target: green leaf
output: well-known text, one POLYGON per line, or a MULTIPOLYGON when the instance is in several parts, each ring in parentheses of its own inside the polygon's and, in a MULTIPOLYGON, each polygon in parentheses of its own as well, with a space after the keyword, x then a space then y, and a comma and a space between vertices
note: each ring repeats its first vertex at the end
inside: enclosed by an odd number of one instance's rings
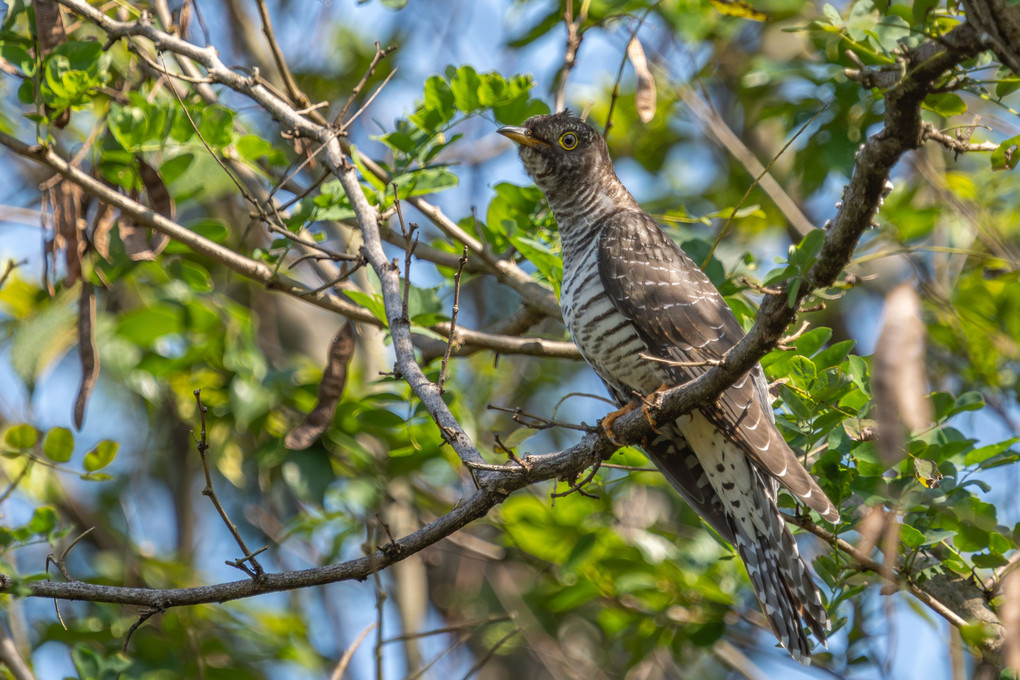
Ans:
POLYGON ((958 527, 954 541, 956 548, 962 552, 976 552, 981 551, 988 547, 989 541, 989 532, 979 528, 967 522, 963 522, 958 527))
POLYGON ((181 332, 184 328, 184 322, 181 311, 178 307, 168 304, 162 304, 143 308, 122 315, 117 330, 118 334, 138 345, 148 348, 164 337, 181 332))
POLYGON ((110 111, 107 117, 108 125, 111 133, 117 141, 126 151, 137 151, 147 139, 149 126, 145 111, 135 106, 123 106, 113 103, 110 107, 110 111))
POLYGON ((8 428, 4 434, 4 443, 13 450, 28 450, 35 446, 38 440, 38 431, 31 424, 18 424, 8 428))
POLYGON ((797 353, 808 357, 813 355, 832 337, 832 329, 825 327, 817 327, 809 330, 795 340, 793 344, 796 349, 797 353))
MULTIPOLYGON (((286 162, 286 156, 268 141, 258 136, 249 134, 243 136, 235 142, 235 147, 240 155, 246 160, 252 163, 256 163, 263 158, 272 165, 284 165, 286 162)), ((164 177, 165 181, 169 181, 164 177)))
POLYGON ((869 373, 868 363, 865 359, 857 355, 852 355, 848 357, 848 368, 850 376, 854 384, 864 393, 870 395, 870 391, 865 383, 869 373))
MULTIPOLYGON (((838 342, 814 355, 813 360, 818 368, 822 369, 839 366, 846 360, 856 343, 854 340, 847 340, 838 342)), ((800 348, 798 343, 798 351, 804 352, 800 348)))
POLYGON ((45 536, 51 532, 57 525, 58 518, 56 510, 52 506, 44 505, 35 509, 31 519, 25 528, 33 535, 40 536, 45 536))
POLYGON ((983 396, 980 392, 974 391, 968 391, 961 395, 956 399, 950 415, 954 415, 961 412, 968 411, 974 411, 982 409, 985 405, 985 401, 983 396))
POLYGON ((950 92, 945 93, 931 94, 927 96, 924 102, 924 107, 944 117, 948 117, 956 115, 960 115, 967 112, 967 106, 963 99, 957 94, 950 92))
POLYGON ((60 427, 55 427, 46 434, 43 444, 43 451, 44 455, 54 462, 61 463, 66 462, 70 459, 73 452, 74 444, 74 438, 72 433, 68 428, 60 427))
POLYGON ((231 144, 235 135, 233 126, 234 120, 234 113, 219 104, 203 107, 198 125, 198 129, 207 144, 216 149, 221 149, 231 144))
POLYGON ((795 384, 806 389, 810 389, 810 387, 817 377, 817 370, 815 365, 809 358, 802 356, 795 356, 790 359, 788 366, 789 375, 795 384))
POLYGON ((1020 442, 1020 436, 994 444, 975 449, 967 453, 964 458, 964 465, 967 466, 980 464, 991 458, 1000 454, 1010 449, 1015 443, 1020 442))
POLYGON ((826 18, 833 26, 842 27, 843 25, 843 20, 839 11, 832 5, 826 2, 823 7, 823 12, 826 18))
POLYGON ((0 57, 20 69, 24 75, 30 78, 35 74, 35 61, 28 51, 17 45, 6 42, 0 45, 0 57))
POLYGON ((1003 141, 991 155, 991 160, 992 168, 996 170, 1011 170, 1015 168, 1020 160, 1020 134, 1003 141))
POLYGON ((552 284, 555 292, 558 297, 563 276, 562 260, 558 254, 553 251, 545 244, 537 240, 521 236, 513 235, 510 239, 514 245, 529 261, 535 265, 542 278, 552 284))
POLYGON ((1006 565, 1008 561, 1006 558, 999 554, 990 553, 992 554, 977 554, 972 557, 972 561, 976 568, 995 568, 1006 565))
POLYGON ((426 80, 424 90, 424 107, 423 112, 427 114, 416 117, 412 115, 409 119, 425 132, 432 132, 453 118, 455 114, 455 97, 449 84, 441 76, 432 76, 426 80))
POLYGON ((452 91, 456 108, 463 113, 471 113, 480 108, 481 104, 479 93, 482 81, 475 70, 469 66, 461 66, 450 80, 450 87, 452 91))
POLYGON ((803 270, 808 268, 812 265, 825 241, 826 232, 821 229, 813 229, 807 233, 797 245, 790 247, 788 259, 791 264, 799 266, 803 270))
POLYGON ((997 83, 995 89, 995 96, 1000 99, 1007 96, 1020 89, 1020 77, 1007 77, 997 83))
POLYGON ((159 172, 165 184, 169 185, 182 176, 190 166, 194 160, 194 155, 190 153, 183 153, 164 161, 160 167, 159 172))
POLYGON ((350 299, 364 307, 385 325, 388 325, 385 308, 381 295, 371 295, 361 291, 353 290, 345 290, 344 292, 350 299))
POLYGON ((900 527, 900 537, 902 542, 910 548, 917 548, 924 544, 925 538, 924 534, 909 524, 903 523, 900 527))
POLYGON ((398 190, 398 195, 401 200, 413 197, 426 195, 457 186, 459 180, 456 175, 444 167, 433 167, 413 171, 399 175, 391 180, 391 185, 396 183, 398 190))
POLYGON ((114 459, 119 448, 119 444, 111 440, 103 440, 91 451, 84 456, 83 467, 87 472, 91 473, 101 469, 109 465, 114 459))

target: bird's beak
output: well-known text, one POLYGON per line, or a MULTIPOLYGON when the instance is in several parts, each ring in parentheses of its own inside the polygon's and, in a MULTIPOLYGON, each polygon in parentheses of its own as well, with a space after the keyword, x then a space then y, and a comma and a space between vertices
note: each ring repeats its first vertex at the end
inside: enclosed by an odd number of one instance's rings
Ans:
POLYGON ((498 133, 506 137, 519 144, 530 147, 543 148, 548 148, 550 145, 546 142, 535 137, 531 133, 527 128, 522 127, 506 126, 497 130, 498 133))

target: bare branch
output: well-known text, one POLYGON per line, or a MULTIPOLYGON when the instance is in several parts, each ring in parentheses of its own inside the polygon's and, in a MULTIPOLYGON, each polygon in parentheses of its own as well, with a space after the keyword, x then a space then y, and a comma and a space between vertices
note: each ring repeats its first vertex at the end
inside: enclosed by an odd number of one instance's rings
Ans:
POLYGON ((451 352, 456 341, 456 324, 459 311, 459 305, 461 285, 461 279, 464 268, 468 260, 468 249, 464 247, 463 254, 459 261, 459 265, 455 275, 454 286, 454 299, 451 313, 450 330, 449 337, 441 364, 441 369, 438 384, 441 394, 444 390, 444 385, 447 375, 447 370, 451 352))
POLYGON ((28 665, 19 652, 10 636, 3 634, 0 638, 0 660, 10 672, 15 680, 36 680, 35 676, 28 665))
POLYGON ((230 519, 218 498, 213 485, 206 454, 209 447, 207 436, 206 417, 207 409, 202 403, 200 394, 201 390, 196 389, 193 393, 195 398, 200 419, 201 427, 199 437, 195 438, 192 433, 198 451, 200 455, 206 484, 202 491, 203 495, 209 497, 217 512, 242 551, 242 558, 226 563, 239 569, 250 575, 255 580, 260 580, 264 575, 264 571, 260 563, 254 557, 269 547, 253 552, 248 549, 236 526, 230 519), (252 564, 250 569, 246 566, 245 562, 252 564))
POLYGON ((554 104, 554 111, 562 111, 565 107, 566 86, 571 72, 576 63, 576 56, 584 35, 578 30, 587 17, 590 0, 582 0, 582 6, 576 21, 573 16, 573 0, 566 0, 564 12, 564 20, 567 30, 567 37, 565 49, 564 62, 558 75, 558 84, 554 104))

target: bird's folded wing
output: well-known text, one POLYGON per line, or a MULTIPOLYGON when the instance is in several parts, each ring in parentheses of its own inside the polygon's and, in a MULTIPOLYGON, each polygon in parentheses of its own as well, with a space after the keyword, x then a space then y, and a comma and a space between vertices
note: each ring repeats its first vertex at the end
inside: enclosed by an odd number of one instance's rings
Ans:
MULTIPOLYGON (((723 298, 705 274, 669 237, 650 216, 642 212, 620 212, 607 221, 599 236, 599 272, 608 295, 618 310, 633 322, 651 352, 659 358, 673 362, 662 369, 675 385, 683 384, 705 372, 744 336, 744 331, 723 298)), ((757 366, 724 392, 714 404, 701 408, 706 416, 726 431, 751 459, 811 507, 830 520, 838 518, 836 511, 774 426, 774 419, 761 366, 757 366)))

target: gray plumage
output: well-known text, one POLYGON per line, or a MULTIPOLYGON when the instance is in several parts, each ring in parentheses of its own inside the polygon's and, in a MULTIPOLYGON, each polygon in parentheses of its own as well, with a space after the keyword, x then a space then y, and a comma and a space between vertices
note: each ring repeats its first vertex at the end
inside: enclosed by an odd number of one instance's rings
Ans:
MULTIPOLYGON (((550 202, 560 230, 564 271, 561 299, 564 320, 579 349, 621 406, 664 385, 681 385, 704 372, 745 334, 734 315, 708 278, 640 206, 617 178, 603 138, 586 123, 565 113, 530 118, 521 128, 502 128, 499 132, 518 142, 523 165, 550 202)), ((777 508, 776 499, 780 484, 829 521, 838 521, 838 512, 797 458, 776 427, 762 368, 757 366, 728 389, 714 402, 659 428, 662 432, 644 448, 684 499, 739 552, 747 568, 755 593, 777 638, 802 664, 810 662, 810 647, 801 620, 824 645, 829 622, 818 591, 777 508)))

